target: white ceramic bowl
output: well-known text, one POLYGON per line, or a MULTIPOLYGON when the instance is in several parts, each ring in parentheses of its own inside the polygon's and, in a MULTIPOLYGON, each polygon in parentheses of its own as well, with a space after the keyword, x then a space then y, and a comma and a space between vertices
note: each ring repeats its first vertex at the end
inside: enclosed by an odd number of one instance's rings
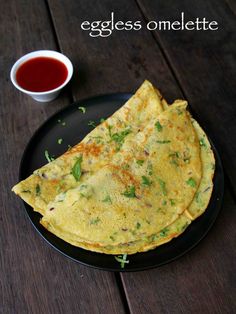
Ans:
POLYGON ((24 93, 29 95, 34 99, 37 101, 42 102, 47 102, 51 101, 56 98, 61 90, 70 80, 72 76, 73 72, 73 66, 70 60, 64 55, 58 52, 50 50, 39 50, 27 54, 18 59, 13 66, 10 73, 10 77, 13 84, 17 89, 24 93), (17 82, 16 77, 16 73, 21 64, 27 61, 32 58, 36 58, 34 57, 48 57, 56 59, 62 62, 66 67, 68 71, 68 74, 66 79, 61 85, 54 89, 48 91, 42 92, 35 92, 29 91, 21 87, 17 82))

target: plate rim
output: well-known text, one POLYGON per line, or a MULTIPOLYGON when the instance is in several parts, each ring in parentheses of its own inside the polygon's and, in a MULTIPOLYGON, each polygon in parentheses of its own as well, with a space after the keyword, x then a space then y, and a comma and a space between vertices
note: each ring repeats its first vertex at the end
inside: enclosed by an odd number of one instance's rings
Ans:
MULTIPOLYGON (((36 230, 49 246, 53 247, 56 251, 62 254, 66 257, 84 266, 105 271, 116 272, 133 272, 142 271, 159 267, 170 263, 180 258, 189 252, 199 244, 206 236, 210 230, 213 226, 221 210, 224 194, 225 181, 224 176, 224 171, 221 159, 217 149, 211 139, 206 133, 207 136, 211 144, 215 159, 221 172, 221 183, 222 187, 219 200, 220 204, 218 209, 211 220, 209 224, 205 230, 197 240, 186 249, 182 252, 169 259, 165 261, 153 263, 153 265, 141 266, 129 268, 121 268, 119 263, 117 263, 117 267, 104 267, 93 265, 83 261, 71 256, 48 240, 31 218, 30 215, 29 210, 31 210, 33 214, 41 215, 34 211, 32 207, 22 200, 21 200, 24 205, 25 210, 30 221, 36 230)), ((35 131, 31 136, 24 149, 19 167, 19 171, 18 178, 20 181, 25 179, 23 166, 25 158, 30 148, 38 134, 42 131, 45 126, 59 114, 68 111, 76 105, 99 99, 100 100, 110 98, 118 98, 122 100, 126 101, 134 94, 126 92, 124 93, 112 93, 97 95, 79 100, 75 101, 60 109, 47 118, 35 131)), ((91 254, 99 254, 111 256, 116 256, 120 254, 107 254, 94 252, 80 248, 79 249, 86 251, 91 254)), ((144 254, 153 251, 158 250, 158 246, 156 248, 147 252, 142 252, 134 254, 130 254, 129 256, 133 256, 137 254, 144 254)), ((84 107, 88 108, 90 106, 94 107, 94 103, 84 107)), ((57 238, 63 241, 67 244, 72 245, 58 237, 57 238)), ((164 245, 170 243, 175 240, 173 239, 164 245)), ((215 171, 213 181, 217 172, 215 171)), ((184 236, 184 233, 180 235, 180 236, 184 236)), ((212 196, 214 191, 214 185, 213 189, 212 196)), ((208 205, 209 206, 211 198, 208 205)))

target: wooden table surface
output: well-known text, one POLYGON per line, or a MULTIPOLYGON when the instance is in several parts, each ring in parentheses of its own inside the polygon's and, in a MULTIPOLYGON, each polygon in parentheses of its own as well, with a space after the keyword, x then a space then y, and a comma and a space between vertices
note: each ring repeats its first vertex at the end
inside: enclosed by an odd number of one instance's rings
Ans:
POLYGON ((146 0, 87 0, 40 0, 18 0, 2 1, 0 3, 0 120, 0 174, 1 197, 0 216, 0 236, 1 250, 0 267, 0 313, 21 313, 171 313, 236 313, 236 170, 236 88, 235 84, 236 66, 236 18, 236 2, 232 0, 162 0, 158 1, 146 0), (223 206, 216 222, 204 240, 190 252, 179 259, 167 265, 151 270, 134 273, 116 273, 101 271, 80 265, 65 257, 49 246, 38 234, 32 226, 26 214, 23 204, 11 191, 11 187, 17 182, 19 165, 23 151, 33 132, 50 116, 73 101, 96 95, 115 92, 133 92, 146 78, 153 82, 170 101, 183 97, 188 100, 193 114, 214 141, 223 161, 226 185, 223 206), (10 82, 9 73, 12 65, 22 54, 39 49, 51 49, 63 52, 71 59, 75 68, 75 73, 71 83, 55 101, 41 105, 15 89, 10 82), (81 22, 87 19, 91 20, 108 19, 112 10, 118 19, 147 21, 152 20, 178 19, 182 11, 191 19, 204 16, 219 23, 219 31, 201 31, 151 32, 144 29, 138 32, 115 32, 108 38, 93 38, 80 29, 81 22))

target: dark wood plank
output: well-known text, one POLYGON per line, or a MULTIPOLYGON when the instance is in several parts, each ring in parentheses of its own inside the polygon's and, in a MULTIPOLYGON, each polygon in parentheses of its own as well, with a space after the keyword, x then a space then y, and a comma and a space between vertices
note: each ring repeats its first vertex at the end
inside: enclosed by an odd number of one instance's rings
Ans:
POLYGON ((143 313, 155 314, 160 313, 164 314, 167 313, 173 314, 186 313, 235 313, 236 309, 236 257, 235 246, 236 228, 235 230, 236 218, 235 203, 230 195, 229 191, 226 190, 223 208, 214 226, 207 236, 199 245, 186 255, 171 264, 149 271, 123 274, 123 280, 129 301, 131 312, 136 314, 143 313))
POLYGON ((226 2, 234 13, 235 15, 236 13, 236 2, 233 0, 225 0, 226 2))
POLYGON ((43 1, 1 1, 1 10, 0 33, 1 42, 0 49, 0 66, 1 70, 0 91, 0 131, 1 135, 0 146, 0 184, 1 188, 0 211, 0 242, 1 250, 0 265, 1 269, 0 290, 0 312, 5 314, 20 313, 106 313, 124 313, 124 308, 116 282, 115 277, 112 273, 97 271, 77 264, 66 258, 47 245, 45 241, 39 236, 26 216, 23 204, 10 190, 18 179, 18 169, 24 148, 30 137, 37 127, 50 115, 63 106, 67 105, 70 101, 65 92, 54 102, 47 104, 36 103, 28 97, 18 92, 11 84, 9 77, 10 68, 18 57, 30 51, 40 49, 57 49, 47 9, 43 1))
POLYGON ((139 10, 134 0, 124 1, 116 1, 106 0, 101 2, 94 0, 87 1, 79 0, 70 0, 67 5, 64 0, 49 0, 52 16, 61 50, 69 56, 75 66, 75 74, 73 86, 73 91, 74 99, 79 99, 99 94, 117 92, 129 92, 133 91, 146 79, 151 80, 166 95, 170 101, 181 95, 160 51, 149 32, 144 29, 140 32, 130 31, 120 31, 113 32, 111 36, 106 38, 97 37, 95 38, 89 36, 87 32, 81 30, 80 25, 85 20, 93 21, 96 20, 109 20, 111 12, 115 12, 115 19, 124 21, 129 20, 143 20, 139 10))
POLYGON ((236 47, 235 43, 236 39, 236 24, 235 15, 226 2, 222 0, 207 0, 193 1, 185 0, 181 2, 181 6, 175 1, 171 0, 163 1, 148 1, 137 0, 147 19, 169 20, 173 21, 180 18, 181 11, 185 12, 186 19, 193 19, 197 17, 201 18, 205 16, 208 20, 216 20, 219 24, 219 31, 179 31, 173 32, 163 31, 154 33, 158 42, 161 46, 172 67, 176 77, 180 83, 186 96, 200 123, 207 129, 210 136, 214 139, 221 154, 225 168, 230 180, 235 193, 236 193, 236 187, 234 183, 236 179, 236 109, 235 105, 236 93, 234 80, 236 73, 236 47))

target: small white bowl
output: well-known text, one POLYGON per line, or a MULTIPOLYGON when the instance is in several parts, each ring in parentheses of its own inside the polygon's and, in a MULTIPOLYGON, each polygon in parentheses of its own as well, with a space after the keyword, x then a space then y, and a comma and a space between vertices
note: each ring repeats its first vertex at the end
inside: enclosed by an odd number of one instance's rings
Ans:
POLYGON ((70 80, 72 76, 73 72, 73 66, 70 60, 64 55, 58 52, 50 50, 39 50, 27 54, 18 59, 13 66, 10 73, 10 77, 13 84, 17 89, 24 93, 29 95, 34 99, 39 102, 48 102, 54 100, 58 95, 61 90, 70 80), (56 59, 62 62, 66 67, 68 71, 68 74, 66 79, 61 85, 54 89, 48 91, 42 92, 35 92, 29 91, 21 87, 17 82, 16 77, 16 73, 19 67, 25 62, 36 57, 48 57, 56 59))

